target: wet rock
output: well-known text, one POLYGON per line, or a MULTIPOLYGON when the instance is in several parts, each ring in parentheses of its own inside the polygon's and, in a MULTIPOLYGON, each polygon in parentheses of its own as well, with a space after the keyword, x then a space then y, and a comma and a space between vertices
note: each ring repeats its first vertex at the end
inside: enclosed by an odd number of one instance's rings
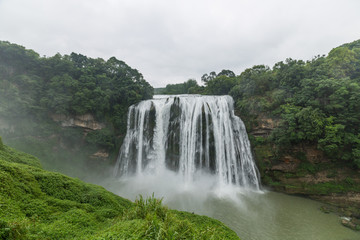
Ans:
POLYGON ((344 226, 356 231, 360 231, 360 225, 357 224, 353 222, 351 218, 342 217, 341 220, 341 224, 344 226))
POLYGON ((98 159, 106 160, 109 156, 109 153, 105 150, 100 150, 90 156, 91 158, 98 159))
POLYGON ((67 116, 63 114, 54 114, 50 117, 56 122, 60 122, 62 127, 79 127, 94 130, 99 130, 105 127, 105 124, 97 122, 91 114, 78 115, 74 116, 67 116))
POLYGON ((285 162, 272 166, 271 170, 274 171, 279 171, 287 173, 295 173, 299 164, 298 162, 285 162))

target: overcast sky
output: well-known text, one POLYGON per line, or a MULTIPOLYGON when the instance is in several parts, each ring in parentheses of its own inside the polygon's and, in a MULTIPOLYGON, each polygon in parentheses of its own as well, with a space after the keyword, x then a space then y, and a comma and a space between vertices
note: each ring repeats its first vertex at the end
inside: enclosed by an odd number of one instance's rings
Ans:
POLYGON ((58 52, 63 55, 75 52, 91 57, 107 59, 112 56, 124 61, 130 66, 139 70, 153 87, 160 87, 170 83, 178 83, 193 78, 200 82, 201 75, 214 71, 218 72, 227 68, 239 75, 244 69, 260 64, 265 64, 271 67, 277 62, 289 58, 307 60, 318 54, 326 54, 333 48, 344 43, 360 39, 360 0, 202 0, 0 0, 0 40, 6 40, 36 51, 41 55, 52 56, 58 52))

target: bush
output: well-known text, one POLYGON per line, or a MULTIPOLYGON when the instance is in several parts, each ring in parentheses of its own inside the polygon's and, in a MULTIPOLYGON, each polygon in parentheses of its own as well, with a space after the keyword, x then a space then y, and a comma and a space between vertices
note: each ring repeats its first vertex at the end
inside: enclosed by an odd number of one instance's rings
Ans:
POLYGON ((105 128, 104 129, 92 131, 88 133, 86 137, 86 141, 91 144, 95 144, 99 146, 103 147, 107 149, 112 149, 115 145, 115 137, 114 132, 109 129, 105 128))
POLYGON ((0 219, 0 239, 3 240, 24 240, 28 239, 28 223, 24 221, 7 222, 0 219))

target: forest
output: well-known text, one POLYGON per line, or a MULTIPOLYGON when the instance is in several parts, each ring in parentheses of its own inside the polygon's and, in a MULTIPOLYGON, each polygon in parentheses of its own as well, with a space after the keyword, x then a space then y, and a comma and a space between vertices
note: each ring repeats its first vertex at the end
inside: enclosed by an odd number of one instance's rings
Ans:
POLYGON ((327 56, 319 55, 308 61, 289 59, 277 63, 271 68, 264 65, 257 65, 243 71, 240 75, 236 75, 230 70, 223 70, 219 73, 213 72, 202 76, 203 87, 195 83, 188 87, 192 80, 179 84, 170 84, 160 91, 165 94, 195 93, 213 95, 231 95, 235 102, 237 111, 246 124, 249 132, 257 125, 257 118, 261 115, 276 119, 278 124, 267 138, 258 137, 251 142, 256 145, 270 144, 275 147, 274 152, 274 157, 278 157, 292 150, 291 146, 298 144, 306 144, 315 145, 327 155, 332 161, 343 163, 354 168, 360 168, 360 40, 358 40, 332 49, 327 56))
MULTIPOLYGON (((165 88, 157 89, 157 94, 177 94, 192 93, 214 95, 231 95, 235 102, 235 108, 246 124, 249 131, 257 125, 256 118, 262 114, 278 120, 278 124, 269 137, 253 139, 254 144, 264 144, 269 143, 275 146, 275 156, 279 156, 293 145, 304 143, 315 145, 334 161, 346 163, 355 168, 360 168, 360 40, 334 48, 327 56, 319 55, 308 61, 289 59, 277 63, 271 68, 264 65, 257 65, 247 69, 238 75, 230 70, 223 70, 219 73, 211 72, 201 77, 202 87, 193 78, 181 84, 168 84, 165 88)), ((133 69, 123 62, 113 57, 107 60, 89 58, 83 55, 75 53, 64 55, 57 54, 51 57, 41 57, 35 52, 18 45, 2 41, 0 45, 0 116, 5 119, 27 120, 42 123, 34 126, 32 130, 24 128, 21 133, 36 130, 37 135, 46 134, 50 131, 46 124, 50 114, 78 115, 91 113, 97 120, 107 122, 107 128, 90 133, 86 139, 88 143, 111 149, 119 148, 119 142, 115 136, 124 134, 126 130, 126 114, 129 106, 142 100, 152 98, 154 90, 138 70, 133 69)))
POLYGON ((37 156, 41 158, 45 167, 55 170, 61 170, 72 176, 78 176, 78 171, 84 172, 87 167, 89 171, 95 169, 94 164, 103 170, 104 166, 108 165, 88 157, 101 148, 110 153, 110 158, 115 159, 123 137, 126 132, 127 111, 129 106, 142 100, 152 98, 153 94, 153 89, 138 70, 131 68, 124 62, 112 57, 107 60, 99 58, 90 58, 80 54, 74 53, 67 55, 57 54, 51 57, 41 56, 37 53, 22 46, 4 41, 0 41, 0 134, 6 142, 12 146, 37 156), (99 123, 104 123, 105 127, 92 131, 75 127, 71 128, 62 128, 60 124, 52 120, 54 114, 60 116, 74 117, 89 114, 99 123), (67 165, 66 170, 62 168, 67 165))
POLYGON ((123 131, 127 120, 123 117, 127 112, 128 106, 145 99, 152 98, 153 89, 150 85, 137 70, 130 67, 124 62, 112 57, 106 61, 100 58, 95 59, 79 54, 73 53, 66 55, 57 54, 51 57, 40 57, 38 53, 18 45, 2 41, 0 45, 0 99, 1 103, 0 115, 9 118, 15 118, 28 117, 36 119, 44 119, 49 114, 81 115, 87 113, 94 115, 96 119, 109 122, 116 134, 123 131))

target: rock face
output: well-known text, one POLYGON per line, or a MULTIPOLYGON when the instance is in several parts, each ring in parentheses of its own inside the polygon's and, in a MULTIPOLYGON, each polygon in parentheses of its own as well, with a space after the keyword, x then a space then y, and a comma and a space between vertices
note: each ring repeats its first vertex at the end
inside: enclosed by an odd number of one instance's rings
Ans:
MULTIPOLYGON (((53 121, 58 122, 60 123, 62 127, 75 127, 82 128, 83 130, 83 138, 86 136, 89 131, 93 131, 102 129, 106 127, 105 124, 100 122, 96 121, 92 114, 88 114, 71 116, 67 116, 63 114, 52 114, 51 117, 53 121)), ((92 159, 104 161, 108 160, 109 156, 109 152, 107 150, 101 149, 97 149, 99 150, 89 156, 92 159)))
POLYGON ((271 131, 275 129, 278 125, 278 121, 275 119, 269 118, 265 116, 259 116, 257 119, 257 124, 250 133, 252 135, 256 137, 267 137, 270 135, 271 131))
POLYGON ((279 126, 279 121, 268 117, 264 115, 258 115, 252 126, 249 135, 252 135, 254 155, 261 174, 262 184, 276 191, 292 194, 305 196, 317 200, 337 206, 340 210, 335 210, 338 212, 360 212, 360 171, 352 169, 345 164, 332 162, 326 157, 322 151, 318 149, 316 144, 303 143, 291 146, 280 154, 276 152, 274 146, 266 142, 266 138, 270 136, 272 131, 279 126))
POLYGON ((100 160, 105 161, 107 160, 109 156, 109 152, 103 149, 101 149, 99 150, 90 156, 91 158, 96 160, 96 159, 100 160))
POLYGON ((91 114, 78 115, 74 116, 67 116, 63 114, 52 114, 51 117, 55 122, 60 122, 62 127, 79 127, 88 129, 93 130, 99 130, 105 127, 105 124, 97 122, 91 114))

